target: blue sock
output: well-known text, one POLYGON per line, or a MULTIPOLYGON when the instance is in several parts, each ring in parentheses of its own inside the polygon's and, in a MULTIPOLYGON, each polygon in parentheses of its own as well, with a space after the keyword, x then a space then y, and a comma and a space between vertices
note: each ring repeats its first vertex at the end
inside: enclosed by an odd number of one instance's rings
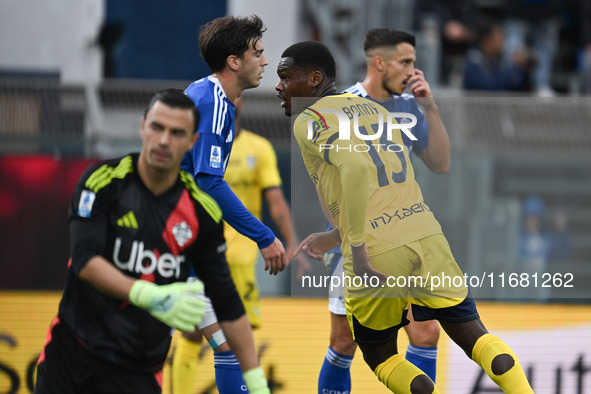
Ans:
POLYGON ((346 356, 338 353, 329 347, 325 357, 325 359, 320 372, 318 383, 318 393, 350 394, 351 389, 351 381, 350 368, 353 358, 352 356, 346 356))
POLYGON ((420 347, 409 344, 407 349, 406 356, 406 360, 410 361, 414 365, 420 369, 426 374, 435 382, 436 374, 436 369, 437 347, 420 347))
POLYGON ((214 353, 214 365, 217 388, 218 388, 219 394, 243 394, 248 392, 243 377, 239 362, 231 350, 218 353, 214 353))

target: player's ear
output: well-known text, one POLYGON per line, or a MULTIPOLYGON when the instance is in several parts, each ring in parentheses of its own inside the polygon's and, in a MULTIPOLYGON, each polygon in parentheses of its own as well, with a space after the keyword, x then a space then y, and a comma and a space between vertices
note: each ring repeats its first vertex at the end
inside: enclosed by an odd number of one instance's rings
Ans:
POLYGON ((237 72, 240 67, 241 61, 240 57, 239 57, 235 55, 229 55, 226 60, 226 63, 227 65, 231 70, 237 72))
POLYGON ((324 78, 324 75, 319 70, 315 70, 311 72, 310 72, 308 76, 308 79, 310 86, 314 87, 314 88, 320 85, 324 78))
POLYGON ((143 138, 145 130, 146 123, 146 119, 144 118, 143 117, 141 124, 140 135, 141 133, 142 138, 143 138))
POLYGON ((375 56, 373 60, 373 64, 377 71, 382 72, 384 71, 385 67, 385 60, 383 57, 379 56, 375 56))
POLYGON ((199 133, 198 132, 194 132, 192 138, 191 137, 191 142, 189 148, 188 147, 187 152, 191 151, 194 145, 197 141, 199 137, 199 133))

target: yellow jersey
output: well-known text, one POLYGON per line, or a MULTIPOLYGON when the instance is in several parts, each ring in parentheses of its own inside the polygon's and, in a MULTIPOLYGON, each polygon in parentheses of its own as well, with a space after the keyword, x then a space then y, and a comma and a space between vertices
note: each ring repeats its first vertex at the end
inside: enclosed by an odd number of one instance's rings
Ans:
MULTIPOLYGON (((261 216, 263 191, 269 187, 281 187, 281 180, 277 166, 277 160, 275 152, 270 142, 265 138, 242 128, 234 142, 224 178, 229 186, 249 211, 260 220, 261 216)), ((226 257, 229 264, 255 264, 258 254, 258 247, 255 242, 239 233, 232 227, 226 223, 224 233, 227 243, 226 257)))
POLYGON ((323 97, 300 113, 294 123, 294 135, 299 145, 303 160, 309 175, 328 206, 341 235, 343 256, 351 258, 351 244, 358 245, 365 242, 370 255, 376 255, 430 235, 442 232, 440 225, 423 199, 421 191, 415 179, 413 167, 401 136, 404 131, 409 132, 385 108, 372 100, 346 93, 323 97))

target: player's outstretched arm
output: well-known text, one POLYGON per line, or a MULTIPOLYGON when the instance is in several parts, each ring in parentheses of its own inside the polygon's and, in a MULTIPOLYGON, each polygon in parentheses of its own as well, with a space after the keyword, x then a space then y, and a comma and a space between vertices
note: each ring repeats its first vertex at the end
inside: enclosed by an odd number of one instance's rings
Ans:
POLYGON ((346 206, 346 213, 349 225, 348 241, 352 248, 352 256, 353 270, 355 275, 362 276, 366 275, 378 277, 381 283, 386 281, 386 275, 373 268, 370 263, 367 247, 365 244, 365 228, 367 209, 369 202, 369 198, 368 167, 361 155, 353 154, 347 151, 342 151, 330 156, 331 161, 338 167, 341 181, 342 193, 343 193, 346 206))
POLYGON ((127 300, 130 291, 136 279, 124 274, 120 271, 107 260, 100 256, 95 256, 90 258, 84 267, 80 270, 79 275, 80 279, 88 283, 101 292, 118 299, 123 300, 127 300))
POLYGON ((263 257, 265 262, 265 270, 269 271, 270 275, 276 275, 284 270, 287 265, 285 251, 281 242, 279 239, 275 238, 274 242, 267 247, 259 249, 263 257))
POLYGON ((220 321, 220 324, 229 344, 240 363, 243 374, 244 380, 247 386, 249 393, 258 394, 265 394, 270 393, 264 374, 259 365, 251 327, 248 317, 245 314, 236 320, 232 321, 220 321))
POLYGON ((377 277, 380 283, 385 283, 387 279, 386 275, 374 269, 370 263, 368 251, 366 244, 362 244, 357 246, 352 245, 352 250, 353 270, 355 275, 363 277, 367 276, 370 277, 377 277))
POLYGON ((95 256, 89 260, 80 272, 80 278, 94 287, 101 292, 121 300, 129 300, 131 304, 147 311, 153 316, 171 327, 190 332, 200 322, 205 310, 205 303, 193 295, 202 290, 203 286, 199 281, 191 283, 179 282, 161 286, 142 280, 137 280, 124 274, 101 256, 95 256))
POLYGON ((294 256, 298 256, 303 250, 310 257, 317 260, 322 261, 323 257, 323 254, 333 249, 341 244, 341 238, 338 229, 336 227, 327 232, 315 233, 311 234, 299 244, 294 253, 294 256))
POLYGON ((275 275, 284 270, 286 266, 285 251, 282 244, 275 236, 272 231, 249 212, 244 205, 221 177, 204 174, 199 174, 196 179, 199 187, 215 199, 223 213, 223 219, 240 233, 256 242, 265 260, 265 265, 271 274, 275 275))

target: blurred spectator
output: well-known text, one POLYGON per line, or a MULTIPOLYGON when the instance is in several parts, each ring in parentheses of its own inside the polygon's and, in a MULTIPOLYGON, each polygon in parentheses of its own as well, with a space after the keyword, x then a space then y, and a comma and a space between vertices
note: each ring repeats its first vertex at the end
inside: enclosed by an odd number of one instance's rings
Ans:
POLYGON ((591 3, 587 0, 579 0, 581 7, 581 11, 580 15, 581 19, 581 27, 582 61, 581 73, 582 81, 582 93, 591 95, 591 21, 591 3))
MULTIPOLYGON (((520 268, 522 272, 531 274, 538 273, 538 280, 542 280, 541 275, 548 272, 549 260, 567 258, 570 251, 570 239, 566 215, 561 211, 557 211, 552 218, 551 228, 547 229, 545 224, 546 216, 546 203, 538 196, 529 196, 524 200, 523 207, 523 225, 520 238, 519 246, 520 268)), ((542 300, 546 300, 549 294, 547 290, 541 289, 537 295, 542 300)))
POLYGON ((567 3, 566 7, 574 17, 575 16, 578 33, 578 40, 577 44, 579 53, 577 65, 580 81, 580 92, 584 94, 591 94, 591 2, 588 0, 572 0, 567 3))
POLYGON ((427 22, 433 21, 438 25, 441 49, 440 82, 448 85, 453 78, 452 74, 457 71, 460 75, 463 67, 463 58, 473 42, 475 35, 473 21, 477 20, 479 16, 479 12, 473 0, 418 0, 415 6, 415 30, 423 30, 427 22))
POLYGON ((530 84, 530 71, 534 62, 532 55, 528 52, 522 51, 516 51, 511 62, 507 62, 503 60, 504 34, 501 24, 491 20, 482 20, 477 30, 476 46, 468 52, 463 77, 463 88, 470 90, 515 91, 528 91, 530 84))
POLYGON ((560 1, 556 0, 506 0, 506 17, 504 25, 506 37, 505 58, 510 59, 514 57, 516 53, 534 49, 537 59, 532 76, 532 84, 535 91, 539 96, 550 97, 555 95, 551 85, 551 80, 554 57, 557 49, 558 40, 560 1))

